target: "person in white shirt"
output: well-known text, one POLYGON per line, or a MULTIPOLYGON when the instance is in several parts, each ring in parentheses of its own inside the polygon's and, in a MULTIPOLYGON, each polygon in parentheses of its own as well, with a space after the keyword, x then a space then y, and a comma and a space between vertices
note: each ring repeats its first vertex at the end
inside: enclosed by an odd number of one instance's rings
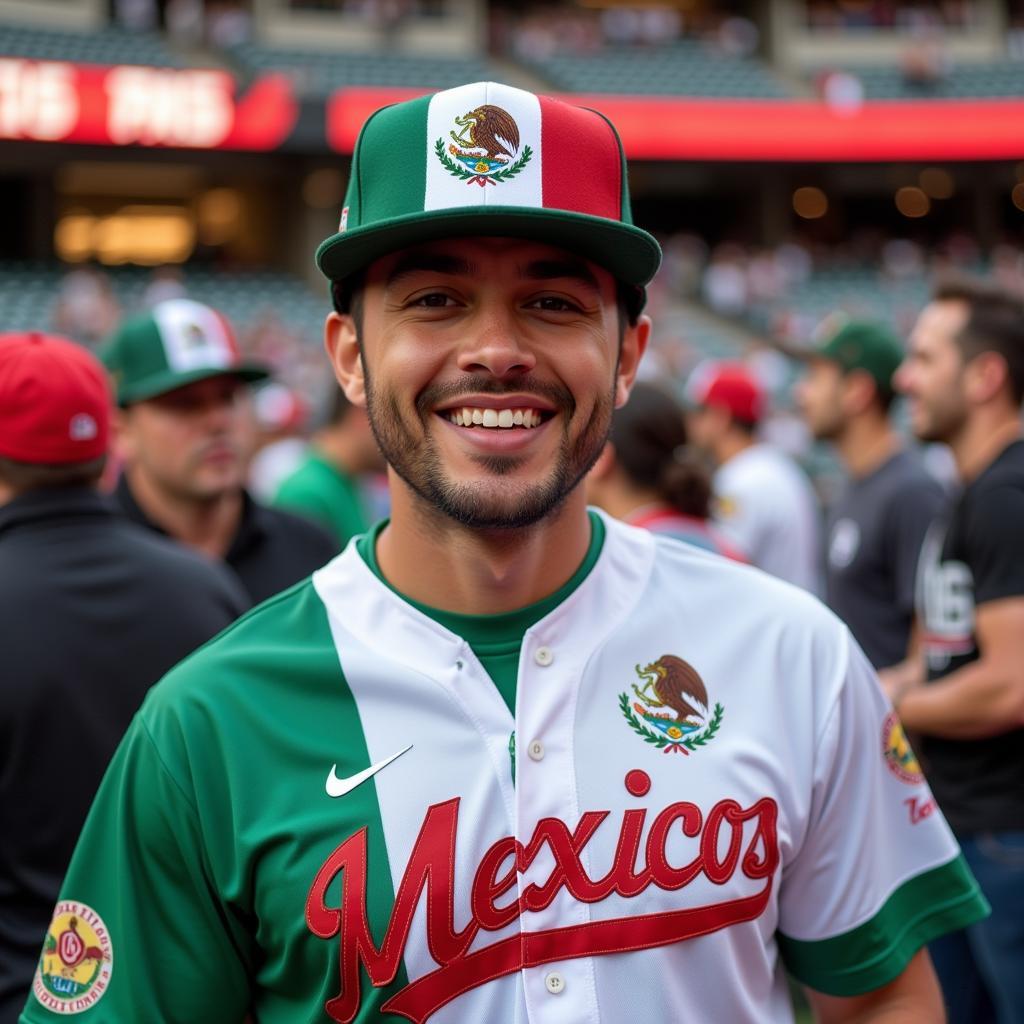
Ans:
POLYGON ((724 535, 757 567, 814 593, 820 592, 819 568, 819 509, 812 487, 801 469, 784 453, 757 438, 757 427, 765 412, 765 393, 754 376, 742 363, 703 363, 691 376, 687 386, 688 409, 687 422, 691 443, 711 458, 717 467, 713 480, 715 496, 715 516, 724 535))

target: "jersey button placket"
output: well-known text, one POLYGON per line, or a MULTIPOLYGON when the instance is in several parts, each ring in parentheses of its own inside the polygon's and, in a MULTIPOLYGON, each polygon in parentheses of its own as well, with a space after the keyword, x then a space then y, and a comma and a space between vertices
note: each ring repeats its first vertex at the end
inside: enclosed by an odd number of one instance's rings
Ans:
POLYGON ((545 986, 548 992, 552 995, 559 995, 564 992, 566 985, 564 977, 559 971, 552 971, 545 976, 545 986))

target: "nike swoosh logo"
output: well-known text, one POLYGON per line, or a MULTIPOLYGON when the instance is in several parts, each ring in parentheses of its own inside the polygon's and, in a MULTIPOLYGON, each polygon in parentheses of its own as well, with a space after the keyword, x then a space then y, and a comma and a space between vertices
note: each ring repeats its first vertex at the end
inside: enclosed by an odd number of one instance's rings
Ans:
POLYGON ((336 773, 337 765, 333 765, 326 781, 326 792, 330 797, 335 798, 343 796, 350 792, 412 748, 412 743, 409 746, 355 774, 346 778, 339 778, 336 773))

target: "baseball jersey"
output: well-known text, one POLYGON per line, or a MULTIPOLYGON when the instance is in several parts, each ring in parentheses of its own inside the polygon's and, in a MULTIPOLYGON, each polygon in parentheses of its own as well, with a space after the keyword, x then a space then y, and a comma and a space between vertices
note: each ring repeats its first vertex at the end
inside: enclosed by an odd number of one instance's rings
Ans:
POLYGON ((715 515, 723 535, 757 567, 814 593, 820 592, 819 568, 819 518, 816 500, 808 479, 791 459, 770 445, 756 444, 739 452, 720 466, 714 475, 715 515))
POLYGON ((986 908, 869 666, 839 621, 807 594, 736 563, 604 518, 605 540, 590 574, 522 637, 514 716, 466 642, 381 583, 353 545, 311 578, 263 604, 164 678, 142 708, 104 781, 62 890, 23 1023, 40 1024, 71 1008, 97 1007, 95 1020, 233 1021, 251 1007, 260 1023, 397 1021, 615 1024, 635 1018, 789 1022, 793 1019, 782 961, 809 985, 836 994, 858 993, 889 982, 930 937, 978 919, 986 908))
MULTIPOLYGON (((929 532, 921 556, 918 600, 923 632, 922 641, 929 681, 937 681, 980 658, 975 627, 976 607, 987 602, 1024 595, 1024 441, 1010 444, 959 496, 929 532)), ((923 753, 927 755, 930 779, 945 814, 957 833, 967 834, 1024 829, 1024 729, 1019 728, 981 739, 969 740, 924 736, 923 753)))
POLYGON ((912 453, 901 450, 864 478, 850 480, 844 491, 829 510, 827 521, 826 590, 828 604, 847 625, 873 665, 880 669, 894 665, 907 657, 909 637, 914 619, 917 565, 926 532, 940 511, 943 501, 943 490, 912 453))

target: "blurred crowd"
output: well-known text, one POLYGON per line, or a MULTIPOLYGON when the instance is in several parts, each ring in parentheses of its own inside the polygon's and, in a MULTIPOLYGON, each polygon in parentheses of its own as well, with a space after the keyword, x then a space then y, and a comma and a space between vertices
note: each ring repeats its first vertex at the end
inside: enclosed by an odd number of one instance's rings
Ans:
POLYGON ((651 3, 596 8, 532 4, 519 6, 514 12, 499 8, 492 11, 490 20, 491 46, 495 51, 528 61, 546 57, 556 52, 583 55, 598 53, 605 47, 624 46, 656 47, 673 45, 681 40, 699 41, 713 51, 734 57, 748 57, 757 50, 761 34, 753 21, 740 15, 708 6, 684 12, 678 5, 651 3))
MULTIPOLYGON (((1024 574, 1019 517, 1024 513, 1024 451, 1019 418, 1024 379, 1024 253, 1008 245, 993 252, 985 282, 947 275, 980 266, 977 248, 959 236, 930 251, 906 240, 887 240, 878 251, 857 240, 830 253, 830 268, 873 268, 844 302, 813 323, 785 299, 805 292, 822 268, 822 254, 797 242, 757 251, 730 244, 709 248, 693 235, 669 238, 654 312, 668 295, 700 299, 717 317, 761 324, 774 345, 754 346, 732 359, 679 360, 673 373, 649 373, 614 419, 607 445, 584 481, 589 500, 619 519, 761 569, 820 596, 848 623, 915 739, 894 754, 910 777, 924 764, 936 796, 983 888, 1017 920, 1024 919, 1016 877, 979 836, 995 835, 1019 853, 1020 728, 1017 700, 1024 574), (841 474, 826 506, 789 446, 773 435, 772 393, 782 387, 803 435, 829 447, 841 474), (925 279, 941 269, 946 283, 879 320, 876 290, 925 279), (945 470, 935 473, 909 435, 947 451, 945 470), (899 394, 910 401, 903 421, 893 416, 899 394)), ((20 1007, 71 848, 102 770, 147 689, 174 663, 249 608, 307 576, 388 512, 382 459, 365 410, 350 403, 335 384, 322 351, 290 330, 284 315, 266 312, 240 331, 220 312, 189 297, 184 279, 174 269, 154 271, 137 309, 122 310, 104 273, 83 267, 66 275, 55 307, 53 329, 75 341, 39 332, 0 336, 0 635, 19 681, 39 672, 54 685, 18 688, 19 715, 3 716, 0 831, 15 837, 0 875, 0 1021, 20 1007), (62 834, 54 840, 46 801, 15 800, 3 787, 28 779, 62 795, 62 834), (121 689, 98 728, 85 736, 90 700, 115 677, 121 689), (48 721, 49 745, 25 743, 24 716, 48 721), (76 752, 74 786, 53 750, 76 752), (96 635, 118 637, 117 644, 96 645, 96 635)), ((954 944, 932 948, 941 973, 967 988, 979 970, 996 991, 1015 974, 1016 946, 966 951, 954 944)), ((951 1019, 974 1023, 996 1019, 968 1006, 951 1019)), ((672 362, 665 345, 653 358, 672 362)))
POLYGON ((796 347, 805 347, 828 309, 822 309, 815 290, 827 281, 843 292, 838 301, 830 291, 828 304, 854 316, 888 316, 897 332, 905 336, 919 311, 921 297, 932 277, 947 272, 976 272, 984 269, 1000 285, 1015 291, 1024 287, 1024 248, 1009 241, 997 244, 984 256, 977 242, 965 234, 954 234, 934 245, 873 232, 857 232, 839 244, 817 245, 797 238, 773 247, 752 247, 729 241, 711 247, 697 235, 682 233, 666 239, 661 285, 672 295, 697 299, 718 314, 745 322, 765 336, 796 347))

